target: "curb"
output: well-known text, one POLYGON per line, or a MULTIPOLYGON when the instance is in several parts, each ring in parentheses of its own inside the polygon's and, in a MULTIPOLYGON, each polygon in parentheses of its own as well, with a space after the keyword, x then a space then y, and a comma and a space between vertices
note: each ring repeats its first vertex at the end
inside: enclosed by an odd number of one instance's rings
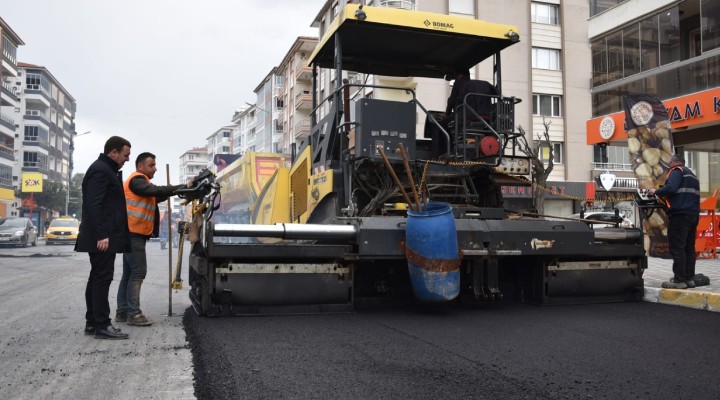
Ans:
POLYGON ((643 299, 645 301, 654 302, 663 304, 674 305, 716 312, 720 312, 720 294, 716 293, 690 290, 655 288, 645 288, 643 299))

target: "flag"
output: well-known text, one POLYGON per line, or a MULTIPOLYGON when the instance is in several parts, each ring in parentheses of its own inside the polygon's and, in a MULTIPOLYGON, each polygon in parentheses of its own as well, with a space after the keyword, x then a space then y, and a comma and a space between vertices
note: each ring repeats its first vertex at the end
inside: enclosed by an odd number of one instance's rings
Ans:
MULTIPOLYGON (((670 167, 670 160, 674 152, 671 130, 667 110, 661 101, 655 96, 647 94, 631 94, 623 97, 623 102, 625 114, 625 126, 628 138, 628 149, 632 168, 638 180, 639 189, 650 189, 657 188, 664 184, 670 167)), ((643 221, 644 230, 650 239, 649 255, 654 257, 671 258, 669 251, 667 234, 668 218, 665 210, 659 208, 643 221)))

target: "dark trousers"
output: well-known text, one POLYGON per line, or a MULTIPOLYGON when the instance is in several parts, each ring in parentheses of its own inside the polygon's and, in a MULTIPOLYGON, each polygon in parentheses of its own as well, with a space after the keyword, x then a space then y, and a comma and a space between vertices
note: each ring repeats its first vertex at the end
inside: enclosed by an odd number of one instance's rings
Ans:
POLYGON ((141 286, 147 273, 146 248, 146 237, 130 233, 131 249, 131 253, 127 253, 123 254, 123 273, 119 285, 117 299, 117 314, 130 316, 141 313, 140 306, 140 296, 141 286))
POLYGON ((110 309, 108 297, 110 285, 113 279, 116 253, 100 252, 89 253, 91 268, 90 275, 86 286, 85 297, 87 309, 86 316, 86 324, 89 326, 94 326, 98 329, 103 329, 111 324, 110 315, 110 309))
POLYGON ((699 215, 675 214, 669 217, 668 235, 669 247, 670 252, 673 259, 673 271, 675 280, 684 282, 693 279, 695 272, 695 264, 696 260, 695 249, 696 231, 699 219, 699 215))
MULTIPOLYGON (((447 147, 448 139, 439 127, 432 122, 428 116, 425 121, 424 136, 431 138, 432 159, 436 159, 441 155, 448 154, 447 147)), ((438 120, 438 121, 448 134, 452 134, 448 127, 451 118, 446 118, 438 120)))

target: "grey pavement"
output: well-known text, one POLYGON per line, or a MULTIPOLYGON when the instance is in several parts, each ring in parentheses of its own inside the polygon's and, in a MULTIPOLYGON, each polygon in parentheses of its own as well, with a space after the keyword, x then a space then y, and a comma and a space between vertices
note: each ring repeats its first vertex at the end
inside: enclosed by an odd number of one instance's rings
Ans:
POLYGON ((720 312, 720 259, 701 259, 696 261, 696 273, 702 273, 710 278, 710 285, 681 290, 671 289, 665 289, 661 287, 662 282, 668 281, 673 276, 672 267, 672 260, 648 257, 648 266, 643 275, 645 286, 644 300, 713 311, 720 312))
MULTIPOLYGON (((172 317, 167 317, 169 297, 168 255, 156 242, 148 243, 148 275, 142 287, 141 302, 143 312, 156 322, 150 327, 139 327, 112 322, 130 335, 128 340, 98 340, 83 334, 85 309, 84 292, 90 267, 87 254, 74 252, 72 245, 47 246, 42 240, 37 247, 19 248, 0 248, 0 270, 3 274, 0 284, 0 362, 0 399, 194 399, 192 358, 182 323, 182 314, 190 306, 187 284, 181 289, 172 291, 172 317)), ((118 286, 122 272, 122 255, 117 255, 115 265, 115 273, 109 295, 112 315, 114 316, 118 286)), ((187 281, 187 250, 184 258, 183 275, 187 281)), ((173 271, 177 255, 174 251, 173 271)))

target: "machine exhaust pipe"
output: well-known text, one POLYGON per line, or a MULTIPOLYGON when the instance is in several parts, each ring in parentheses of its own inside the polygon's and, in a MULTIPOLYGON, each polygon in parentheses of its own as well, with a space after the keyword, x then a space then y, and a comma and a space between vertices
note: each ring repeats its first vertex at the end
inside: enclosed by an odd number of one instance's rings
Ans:
POLYGON ((634 241, 638 240, 642 238, 642 231, 639 229, 611 228, 603 228, 594 230, 594 235, 596 240, 607 241, 634 241))
POLYGON ((218 224, 214 225, 214 236, 237 237, 267 237, 294 240, 321 240, 325 239, 346 240, 356 239, 357 229, 354 225, 333 225, 311 224, 299 224, 281 223, 272 225, 238 224, 218 224))

